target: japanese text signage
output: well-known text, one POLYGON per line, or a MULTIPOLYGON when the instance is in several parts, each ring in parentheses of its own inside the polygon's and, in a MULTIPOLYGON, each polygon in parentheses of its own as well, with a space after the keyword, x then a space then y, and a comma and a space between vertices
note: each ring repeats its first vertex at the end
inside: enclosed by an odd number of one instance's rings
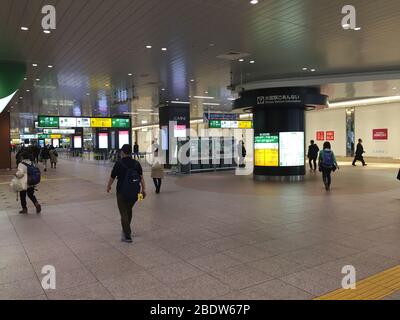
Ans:
POLYGON ((324 141, 325 139, 325 132, 323 131, 317 131, 316 134, 316 140, 319 141, 324 141))
POLYGON ((115 128, 130 128, 130 119, 126 118, 113 118, 112 121, 112 127, 115 128))
POLYGON ((326 140, 329 141, 334 141, 335 139, 335 131, 327 131, 326 134, 326 140))
POLYGON ((388 140, 388 129, 373 129, 373 140, 388 140))
POLYGON ((289 103, 287 104, 294 103, 301 103, 301 96, 299 95, 272 95, 270 96, 258 96, 257 99, 257 105, 276 104, 289 103))
POLYGON ((59 117, 53 117, 43 116, 39 116, 38 120, 39 124, 39 128, 59 128, 59 117))

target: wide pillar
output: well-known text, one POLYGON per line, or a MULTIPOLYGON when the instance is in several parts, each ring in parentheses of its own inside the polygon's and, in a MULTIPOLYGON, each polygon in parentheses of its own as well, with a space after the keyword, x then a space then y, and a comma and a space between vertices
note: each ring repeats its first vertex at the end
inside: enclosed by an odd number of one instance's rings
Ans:
POLYGON ((288 181, 301 180, 305 174, 305 110, 316 105, 327 105, 327 96, 321 95, 318 88, 307 88, 297 87, 295 88, 283 88, 261 89, 242 92, 240 98, 235 101, 235 109, 241 109, 245 111, 253 113, 254 131, 254 177, 258 180, 279 180, 288 181))

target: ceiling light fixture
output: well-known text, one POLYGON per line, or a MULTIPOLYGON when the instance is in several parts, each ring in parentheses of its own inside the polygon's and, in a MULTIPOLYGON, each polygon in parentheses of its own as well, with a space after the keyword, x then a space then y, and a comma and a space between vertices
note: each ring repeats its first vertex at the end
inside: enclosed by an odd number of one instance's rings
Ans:
POLYGON ((24 81, 27 81, 27 78, 24 78, 24 81))
POLYGON ((33 67, 36 67, 39 66, 35 63, 32 64, 33 67))
POLYGON ((151 45, 147 45, 146 47, 147 49, 151 49, 153 47, 151 45))
POLYGON ((215 99, 215 97, 205 96, 194 96, 194 98, 199 99, 215 99))
MULTIPOLYGON (((172 101, 173 104, 190 104, 190 102, 186 101, 172 101)), ((167 103, 169 103, 168 100, 167 103)))
POLYGON ((361 30, 361 27, 357 27, 353 30, 357 31, 361 30))
POLYGON ((48 34, 52 33, 51 32, 50 30, 43 30, 43 33, 48 34))
POLYGON ((251 0, 250 3, 250 4, 254 5, 259 3, 259 1, 257 0, 251 0))
POLYGON ((251 59, 250 64, 254 64, 255 62, 256 61, 252 60, 251 59))
POLYGON ((53 66, 52 65, 48 65, 48 68, 53 68, 53 66))
POLYGON ((244 62, 244 59, 242 58, 237 61, 241 62, 244 62))
POLYGON ((309 71, 314 72, 316 71, 316 69, 312 69, 309 71))
POLYGON ((163 47, 165 48, 160 49, 163 51, 167 51, 167 48, 163 47))
POLYGON ((39 82, 40 80, 40 78, 38 78, 35 80, 39 82))
POLYGON ((356 100, 339 102, 329 103, 329 108, 346 107, 355 106, 372 105, 382 103, 388 103, 399 102, 400 100, 400 96, 386 96, 388 97, 369 98, 356 100))
POLYGON ((195 82, 195 80, 193 79, 189 80, 192 82, 195 82))
POLYGON ((203 103, 203 105, 208 106, 219 106, 222 104, 218 103, 203 103))
POLYGON ((132 76, 133 74, 132 73, 128 73, 128 76, 132 76))
POLYGON ((26 31, 30 30, 28 29, 30 28, 22 26, 21 29, 21 30, 26 31))
POLYGON ((303 67, 302 69, 303 71, 307 71, 309 69, 307 67, 303 67))
POLYGON ((155 110, 151 109, 137 109, 138 112, 152 112, 155 110))

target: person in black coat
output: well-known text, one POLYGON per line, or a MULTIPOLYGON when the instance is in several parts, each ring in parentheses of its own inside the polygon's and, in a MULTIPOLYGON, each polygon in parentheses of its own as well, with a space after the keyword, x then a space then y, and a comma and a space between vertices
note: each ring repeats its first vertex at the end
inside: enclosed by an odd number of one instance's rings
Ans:
POLYGON ((319 150, 319 148, 317 144, 315 144, 314 140, 310 140, 310 145, 308 149, 308 153, 307 156, 309 160, 309 163, 311 171, 316 171, 317 165, 317 161, 319 150))
POLYGON ((363 165, 364 166, 368 165, 365 162, 363 155, 365 152, 362 143, 362 139, 359 139, 358 142, 355 154, 355 157, 352 164, 354 166, 356 166, 356 161, 361 161, 363 165))

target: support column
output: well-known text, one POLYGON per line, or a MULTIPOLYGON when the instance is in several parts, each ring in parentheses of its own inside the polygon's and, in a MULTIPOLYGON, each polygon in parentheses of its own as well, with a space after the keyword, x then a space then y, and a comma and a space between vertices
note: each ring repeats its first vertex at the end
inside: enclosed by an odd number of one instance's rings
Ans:
POLYGON ((7 110, 7 109, 0 113, 0 169, 11 169, 11 162, 10 139, 10 114, 7 110))

